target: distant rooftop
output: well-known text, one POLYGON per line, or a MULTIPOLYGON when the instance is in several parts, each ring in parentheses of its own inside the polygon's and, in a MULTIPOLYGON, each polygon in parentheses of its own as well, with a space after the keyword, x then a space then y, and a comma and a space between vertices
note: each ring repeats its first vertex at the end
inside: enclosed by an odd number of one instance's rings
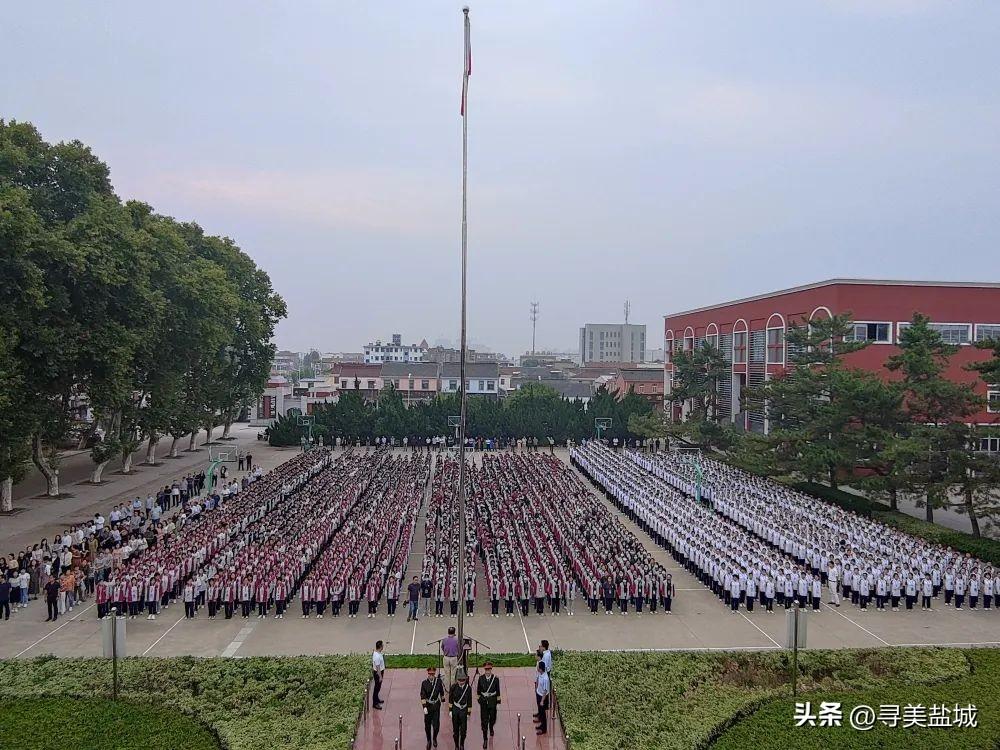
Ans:
POLYGON ((835 278, 818 282, 756 295, 729 301, 721 302, 697 308, 665 314, 663 318, 668 318, 711 310, 717 308, 730 306, 833 285, 867 285, 900 286, 941 287, 989 288, 1000 288, 1000 283, 990 282, 960 282, 866 279, 835 278))

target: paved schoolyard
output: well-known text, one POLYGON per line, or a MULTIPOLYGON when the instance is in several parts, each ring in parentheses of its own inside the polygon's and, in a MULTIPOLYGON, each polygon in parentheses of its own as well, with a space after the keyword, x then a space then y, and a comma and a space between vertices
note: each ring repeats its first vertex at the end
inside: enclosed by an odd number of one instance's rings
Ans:
MULTIPOLYGON (((466 631, 496 652, 530 652, 545 637, 557 648, 580 650, 653 649, 662 650, 711 649, 776 649, 783 646, 786 625, 784 611, 734 614, 643 533, 622 519, 672 572, 678 591, 673 614, 590 615, 578 601, 576 615, 490 618, 488 601, 478 601, 475 616, 466 620, 466 631)), ((128 655, 174 656, 179 655, 211 656, 290 655, 368 652, 379 637, 387 642, 387 657, 390 667, 393 654, 434 653, 437 646, 427 644, 443 636, 454 619, 429 617, 407 624, 403 607, 395 618, 386 617, 384 607, 373 621, 361 615, 356 619, 300 619, 297 599, 283 620, 257 618, 209 621, 204 608, 194 620, 183 620, 183 607, 176 603, 151 622, 142 617, 127 621, 128 655)), ((866 613, 846 604, 838 609, 823 607, 819 613, 808 613, 808 647, 813 648, 872 647, 898 645, 1000 645, 1000 611, 956 611, 942 606, 932 612, 878 612, 872 607, 866 613)), ((45 605, 38 600, 0 624, 0 657, 28 658, 44 654, 64 656, 93 656, 101 654, 100 623, 91 599, 54 624, 45 623, 45 605)), ((409 575, 418 570, 423 551, 422 518, 418 522, 409 575)), ((266 467, 292 457, 295 453, 256 449, 266 467)), ((0 536, 0 549, 6 549, 6 534, 0 536)))

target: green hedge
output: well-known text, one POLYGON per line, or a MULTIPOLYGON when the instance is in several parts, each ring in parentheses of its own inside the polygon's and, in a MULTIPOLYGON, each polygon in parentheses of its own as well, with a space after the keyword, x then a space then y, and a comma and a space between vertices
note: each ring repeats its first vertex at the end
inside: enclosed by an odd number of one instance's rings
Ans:
MULTIPOLYGON (((624 747, 642 750, 689 750, 706 747, 733 723, 776 696, 789 694, 789 654, 782 652, 752 653, 729 652, 697 653, 569 653, 556 660, 554 685, 563 721, 574 750, 605 750, 624 747)), ((918 649, 807 651, 800 654, 800 688, 806 691, 860 690, 968 676, 969 669, 964 654, 956 649, 918 649)))
POLYGON ((793 488, 822 500, 835 504, 848 510, 864 516, 870 516, 876 511, 889 511, 889 507, 853 493, 814 482, 797 481, 789 483, 793 488))
POLYGON ((118 750, 218 750, 219 744, 210 730, 193 719, 161 706, 152 706, 90 698, 21 698, 0 702, 0 733, 4 750, 57 750, 103 748, 118 750))
POLYGON ((886 505, 855 494, 813 482, 796 482, 791 484, 795 489, 891 526, 907 533, 941 545, 951 547, 963 553, 969 553, 986 562, 1000 565, 1000 541, 986 538, 978 538, 966 533, 922 520, 901 512, 893 511, 886 505))
POLYGON ((713 747, 722 750, 740 750, 751 747, 755 750, 784 750, 792 746, 798 750, 827 750, 832 747, 862 750, 881 748, 905 748, 909 750, 956 750, 1000 747, 1000 652, 993 650, 969 650, 966 654, 974 671, 966 677, 932 684, 898 684, 858 693, 828 691, 802 696, 800 700, 811 700, 813 713, 819 701, 840 701, 844 710, 844 724, 840 727, 793 727, 794 702, 790 697, 773 700, 726 732, 713 747), (870 705, 877 711, 880 705, 924 705, 945 704, 949 706, 973 704, 978 707, 978 728, 891 728, 878 723, 869 731, 859 731, 850 727, 847 717, 850 709, 860 704, 870 705))
MULTIPOLYGON (((132 658, 119 661, 120 697, 133 704, 152 704, 195 718, 216 733, 228 750, 258 750, 263 747, 345 749, 350 747, 370 669, 365 656, 223 659, 172 658, 168 659, 132 658)), ((9 702, 10 698, 66 696, 77 698, 110 697, 111 661, 103 659, 61 659, 43 656, 33 660, 0 661, 0 703, 9 702)), ((96 747, 69 744, 64 747, 96 747)), ((44 731, 44 723, 36 731, 44 731)))

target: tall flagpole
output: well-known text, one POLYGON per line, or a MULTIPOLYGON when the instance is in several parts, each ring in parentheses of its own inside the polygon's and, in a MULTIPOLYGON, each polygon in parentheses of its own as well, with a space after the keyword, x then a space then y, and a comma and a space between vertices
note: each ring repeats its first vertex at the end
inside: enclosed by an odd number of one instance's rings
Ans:
POLYGON ((471 70, 471 52, 469 8, 464 6, 464 44, 462 106, 462 212, 461 235, 461 317, 460 372, 459 473, 459 552, 457 576, 459 589, 458 596, 458 619, 457 634, 460 648, 461 662, 465 665, 464 614, 465 559, 467 542, 466 503, 466 465, 465 461, 467 400, 466 377, 467 342, 466 331, 467 307, 466 298, 467 256, 467 185, 468 151, 468 87, 471 70))

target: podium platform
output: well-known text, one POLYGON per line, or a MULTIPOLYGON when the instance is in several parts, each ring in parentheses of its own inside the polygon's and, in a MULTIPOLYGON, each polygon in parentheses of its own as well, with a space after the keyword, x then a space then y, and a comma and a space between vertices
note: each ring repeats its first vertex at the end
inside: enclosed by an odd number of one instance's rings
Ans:
MULTIPOLYGON (((382 685, 381 697, 384 702, 382 710, 369 709, 367 716, 360 724, 354 746, 355 750, 394 750, 399 731, 399 717, 402 716, 402 734, 400 746, 402 750, 423 750, 426 744, 422 708, 419 698, 419 687, 426 674, 424 669, 392 669, 390 665, 382 685)), ((525 747, 534 750, 565 750, 566 746, 558 720, 550 720, 547 735, 536 735, 532 716, 535 712, 534 685, 534 671, 529 668, 493 668, 501 683, 501 700, 494 736, 490 738, 489 749, 514 750, 520 747, 520 738, 517 734, 517 713, 521 714, 521 733, 526 739, 525 747)), ((482 747, 479 705, 474 702, 465 745, 466 750, 477 750, 482 747)), ((454 746, 450 715, 442 706, 441 725, 438 741, 439 750, 453 750, 454 746)))

